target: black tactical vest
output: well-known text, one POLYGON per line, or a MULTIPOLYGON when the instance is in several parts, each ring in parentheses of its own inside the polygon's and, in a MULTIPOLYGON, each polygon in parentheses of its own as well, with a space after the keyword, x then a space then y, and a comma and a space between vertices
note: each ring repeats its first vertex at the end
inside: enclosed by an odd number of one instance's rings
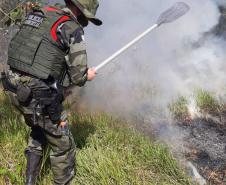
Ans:
POLYGON ((46 79, 50 76, 55 78, 56 80, 60 80, 65 72, 66 68, 65 55, 66 57, 66 49, 63 49, 57 41, 53 37, 53 27, 61 20, 67 21, 72 19, 71 18, 56 11, 49 11, 43 10, 41 11, 35 11, 29 14, 24 21, 19 31, 13 38, 9 45, 8 58, 8 64, 12 70, 36 77, 42 79, 46 79))

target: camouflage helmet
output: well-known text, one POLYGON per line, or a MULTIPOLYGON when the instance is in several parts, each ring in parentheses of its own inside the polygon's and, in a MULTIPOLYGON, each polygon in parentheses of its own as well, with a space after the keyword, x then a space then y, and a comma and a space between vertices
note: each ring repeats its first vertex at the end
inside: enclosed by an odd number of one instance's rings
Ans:
POLYGON ((84 14, 87 19, 96 25, 98 25, 98 26, 102 24, 102 21, 99 19, 95 17, 97 9, 98 9, 99 5, 99 4, 98 0, 64 0, 66 1, 70 1, 84 14))

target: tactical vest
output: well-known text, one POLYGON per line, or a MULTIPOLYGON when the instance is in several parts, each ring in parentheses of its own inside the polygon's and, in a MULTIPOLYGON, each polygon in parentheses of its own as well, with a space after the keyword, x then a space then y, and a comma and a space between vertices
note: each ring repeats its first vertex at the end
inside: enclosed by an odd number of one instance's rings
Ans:
POLYGON ((68 15, 64 15, 57 10, 53 8, 47 8, 40 11, 30 13, 23 22, 23 23, 19 31, 13 38, 10 43, 9 47, 8 56, 8 64, 12 70, 19 72, 23 74, 30 75, 42 79, 46 79, 50 76, 55 78, 57 80, 61 80, 62 76, 65 72, 66 66, 65 58, 67 50, 61 47, 58 41, 57 36, 57 27, 62 23, 72 19, 68 15))

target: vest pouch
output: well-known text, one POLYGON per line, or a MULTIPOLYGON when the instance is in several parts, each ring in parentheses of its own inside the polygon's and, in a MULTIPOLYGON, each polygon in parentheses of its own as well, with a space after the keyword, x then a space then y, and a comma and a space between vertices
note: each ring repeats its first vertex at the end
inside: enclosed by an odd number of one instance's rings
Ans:
POLYGON ((33 70, 32 68, 36 54, 40 46, 43 39, 42 37, 33 34, 29 39, 25 37, 26 34, 29 35, 26 31, 26 30, 22 32, 22 29, 12 40, 9 46, 8 53, 8 64, 10 67, 19 71, 25 72, 25 73, 33 75, 33 70))
POLYGON ((20 105, 27 107, 30 103, 32 99, 32 93, 31 89, 27 86, 24 85, 20 83, 18 86, 16 94, 17 96, 17 100, 19 101, 20 105))

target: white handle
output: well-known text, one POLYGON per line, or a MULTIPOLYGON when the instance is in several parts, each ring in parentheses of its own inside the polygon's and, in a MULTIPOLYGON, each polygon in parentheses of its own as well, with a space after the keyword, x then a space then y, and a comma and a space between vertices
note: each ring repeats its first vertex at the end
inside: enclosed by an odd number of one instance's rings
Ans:
POLYGON ((111 56, 105 60, 97 66, 95 68, 96 72, 97 71, 103 67, 107 64, 111 62, 114 59, 125 51, 140 40, 144 37, 149 33, 159 26, 158 24, 155 24, 149 28, 145 31, 130 42, 126 45, 116 52, 111 56))

